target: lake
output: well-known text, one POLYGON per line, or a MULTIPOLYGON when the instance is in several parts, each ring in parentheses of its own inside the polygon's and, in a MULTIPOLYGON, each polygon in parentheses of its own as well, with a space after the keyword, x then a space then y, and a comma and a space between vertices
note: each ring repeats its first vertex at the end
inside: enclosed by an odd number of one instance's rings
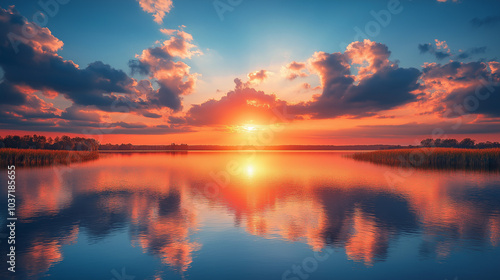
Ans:
MULTIPOLYGON (((16 234, 16 273, 4 269, 0 273, 1 279, 169 279, 291 279, 498 279, 500 271, 500 175, 495 172, 480 172, 444 170, 411 170, 356 161, 346 157, 348 151, 310 152, 287 151, 267 152, 226 152, 147 153, 109 153, 94 161, 56 167, 16 168, 17 215, 16 234)), ((2 187, 0 208, 2 252, 7 252, 7 190, 2 187)), ((0 180, 7 183, 7 170, 1 170, 0 180)), ((5 264, 8 258, 3 253, 1 261, 5 264)))

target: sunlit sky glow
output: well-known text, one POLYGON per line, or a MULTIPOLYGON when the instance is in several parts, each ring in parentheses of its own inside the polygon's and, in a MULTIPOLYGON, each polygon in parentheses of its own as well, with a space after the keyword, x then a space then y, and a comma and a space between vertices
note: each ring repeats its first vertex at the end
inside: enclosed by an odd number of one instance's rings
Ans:
POLYGON ((102 143, 160 144, 170 143, 238 145, 250 138, 262 145, 299 144, 412 144, 439 131, 444 137, 499 141, 500 117, 500 2, 461 0, 395 1, 232 1, 114 0, 110 1, 69 1, 45 11, 36 1, 3 1, 0 7, 0 106, 1 111, 0 134, 82 135, 96 138, 102 143))

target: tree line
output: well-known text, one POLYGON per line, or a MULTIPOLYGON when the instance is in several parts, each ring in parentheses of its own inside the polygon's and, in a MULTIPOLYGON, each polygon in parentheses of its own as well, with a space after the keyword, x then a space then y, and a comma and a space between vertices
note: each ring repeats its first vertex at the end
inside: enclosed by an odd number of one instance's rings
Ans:
POLYGON ((130 144, 112 144, 108 143, 108 144, 101 145, 99 146, 99 150, 188 150, 188 145, 186 144, 177 144, 173 143, 169 145, 135 145, 128 143, 130 144))
POLYGON ((479 149, 496 148, 500 148, 500 142, 492 142, 488 141, 484 142, 476 143, 476 141, 470 138, 466 138, 460 141, 456 139, 433 139, 429 138, 421 141, 420 143, 422 147, 433 147, 456 148, 479 149))
POLYGON ((35 134, 34 136, 29 135, 21 136, 13 136, 9 135, 5 137, 0 137, 0 148, 34 149, 61 150, 91 151, 97 151, 99 148, 99 143, 96 139, 88 138, 76 137, 72 138, 68 136, 55 137, 54 139, 50 137, 48 138, 44 136, 39 136, 35 134))

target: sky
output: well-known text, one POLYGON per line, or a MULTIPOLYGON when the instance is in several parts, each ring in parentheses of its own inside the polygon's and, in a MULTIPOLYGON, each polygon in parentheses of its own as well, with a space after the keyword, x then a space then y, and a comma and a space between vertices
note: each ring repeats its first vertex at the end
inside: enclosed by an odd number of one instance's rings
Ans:
POLYGON ((238 145, 316 144, 320 145, 371 144, 415 144, 425 138, 471 138, 481 141, 500 141, 500 1, 451 0, 315 1, 205 0, 201 1, 147 0, 74 1, 70 0, 8 1, 0 3, 0 135, 18 134, 61 135, 92 137, 104 143, 161 144, 172 143, 238 145))

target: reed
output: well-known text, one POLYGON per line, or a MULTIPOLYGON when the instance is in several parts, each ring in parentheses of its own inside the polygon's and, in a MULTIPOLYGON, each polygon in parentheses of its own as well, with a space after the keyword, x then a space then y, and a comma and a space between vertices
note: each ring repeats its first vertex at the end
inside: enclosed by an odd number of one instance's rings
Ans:
POLYGON ((353 159, 394 166, 402 166, 420 168, 451 169, 486 170, 500 170, 500 148, 484 149, 471 149, 449 148, 416 148, 412 149, 385 150, 369 152, 357 153, 350 155, 353 159))
POLYGON ((97 151, 79 151, 57 150, 44 150, 24 149, 2 148, 0 151, 0 167, 5 168, 10 165, 21 166, 44 166, 58 164, 64 164, 66 165, 75 162, 81 162, 96 159, 100 156, 97 151))

